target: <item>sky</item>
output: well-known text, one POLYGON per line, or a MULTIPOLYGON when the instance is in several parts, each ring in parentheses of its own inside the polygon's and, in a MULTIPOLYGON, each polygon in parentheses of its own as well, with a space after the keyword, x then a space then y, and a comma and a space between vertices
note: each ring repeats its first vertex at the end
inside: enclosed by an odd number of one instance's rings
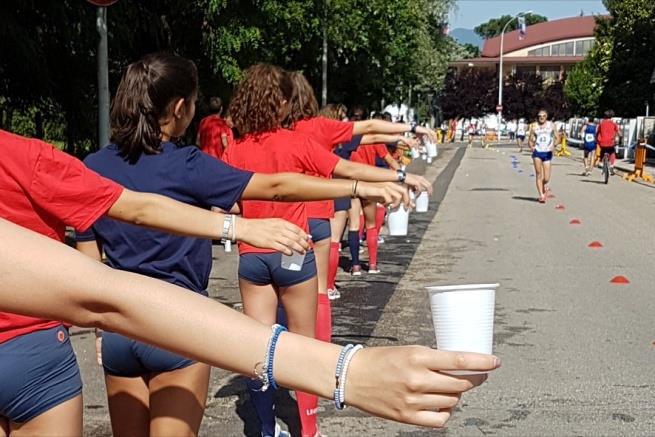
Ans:
POLYGON ((535 13, 546 16, 550 20, 580 15, 581 10, 587 15, 594 13, 608 13, 601 0, 497 0, 458 0, 458 6, 455 12, 451 13, 449 25, 450 29, 461 28, 471 29, 482 23, 505 14, 512 15, 522 11, 531 10, 535 13))

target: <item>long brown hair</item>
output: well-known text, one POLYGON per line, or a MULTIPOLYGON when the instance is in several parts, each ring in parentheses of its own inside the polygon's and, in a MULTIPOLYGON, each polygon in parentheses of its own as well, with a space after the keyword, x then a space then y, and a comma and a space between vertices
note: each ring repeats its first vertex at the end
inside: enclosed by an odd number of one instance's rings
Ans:
POLYGON ((347 114, 347 110, 346 106, 342 104, 337 104, 332 103, 328 104, 319 111, 319 115, 324 117, 341 121, 347 114))
POLYGON ((182 57, 166 53, 155 53, 146 56, 142 59, 129 65, 120 82, 112 104, 110 117, 111 133, 111 141, 120 147, 122 155, 131 163, 135 163, 142 154, 158 154, 161 146, 160 120, 166 116, 172 102, 181 98, 187 100, 197 92, 198 86, 197 68, 193 62, 182 57))
POLYGON ((291 128, 297 122, 301 120, 315 117, 319 111, 319 106, 312 87, 304 75, 299 72, 289 72, 290 78, 293 85, 293 91, 289 100, 289 113, 283 123, 285 127, 291 128))
POLYGON ((285 116, 284 111, 286 104, 291 96, 293 89, 292 83, 287 72, 276 66, 268 64, 258 64, 245 69, 243 77, 236 89, 229 107, 229 113, 239 136, 266 132, 281 127, 281 123, 285 116))

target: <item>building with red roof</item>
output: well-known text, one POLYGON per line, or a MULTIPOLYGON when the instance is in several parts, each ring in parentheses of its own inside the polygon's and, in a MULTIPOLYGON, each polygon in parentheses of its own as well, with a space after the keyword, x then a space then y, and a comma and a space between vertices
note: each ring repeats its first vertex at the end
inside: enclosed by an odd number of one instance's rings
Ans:
MULTIPOLYGON (((595 42, 594 33, 596 22, 596 18, 592 16, 581 16, 550 21, 528 26, 525 38, 520 39, 518 30, 505 33, 503 51, 503 75, 517 75, 540 74, 544 80, 560 80, 572 66, 582 61, 595 42)), ((485 40, 481 57, 452 62, 449 66, 460 71, 467 68, 485 68, 498 70, 500 55, 501 36, 485 40)))

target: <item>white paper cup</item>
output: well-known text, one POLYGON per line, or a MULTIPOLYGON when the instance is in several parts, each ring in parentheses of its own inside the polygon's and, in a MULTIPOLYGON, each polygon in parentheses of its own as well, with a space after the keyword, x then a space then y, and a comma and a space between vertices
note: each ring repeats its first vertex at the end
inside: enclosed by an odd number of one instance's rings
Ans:
POLYGON ((428 157, 432 158, 437 157, 438 153, 437 147, 436 143, 431 143, 431 142, 426 145, 428 157))
POLYGON ((306 254, 301 253, 294 251, 292 255, 282 254, 281 261, 281 267, 284 269, 294 271, 301 271, 303 266, 306 254))
POLYGON ((408 224, 409 212, 404 205, 400 205, 398 208, 390 210, 387 219, 387 223, 390 236, 406 236, 408 231, 408 224))
POLYGON ((412 157, 414 159, 416 159, 420 157, 420 153, 418 149, 414 148, 411 149, 412 157))
POLYGON ((416 209, 415 207, 416 212, 421 213, 427 212, 429 207, 429 197, 427 192, 423 190, 416 198, 415 203, 416 209))
MULTIPOLYGON (((473 352, 487 354, 492 354, 493 348, 493 336, 495 292, 499 284, 473 284, 469 285, 433 286, 427 288, 429 296, 438 350, 450 351, 473 352)), ((474 371, 452 371, 447 373, 459 375, 486 373, 474 371)))

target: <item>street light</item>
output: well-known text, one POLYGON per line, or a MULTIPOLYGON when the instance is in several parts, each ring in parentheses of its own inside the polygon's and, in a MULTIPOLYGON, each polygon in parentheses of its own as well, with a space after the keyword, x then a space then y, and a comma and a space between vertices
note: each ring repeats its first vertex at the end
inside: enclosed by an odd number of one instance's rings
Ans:
POLYGON ((530 14, 534 11, 529 11, 521 12, 513 17, 506 23, 501 32, 500 54, 499 71, 499 87, 498 106, 497 110, 498 114, 497 118, 498 140, 500 143, 501 138, 502 106, 503 102, 503 57, 504 39, 504 35, 510 23, 516 19, 530 14))

